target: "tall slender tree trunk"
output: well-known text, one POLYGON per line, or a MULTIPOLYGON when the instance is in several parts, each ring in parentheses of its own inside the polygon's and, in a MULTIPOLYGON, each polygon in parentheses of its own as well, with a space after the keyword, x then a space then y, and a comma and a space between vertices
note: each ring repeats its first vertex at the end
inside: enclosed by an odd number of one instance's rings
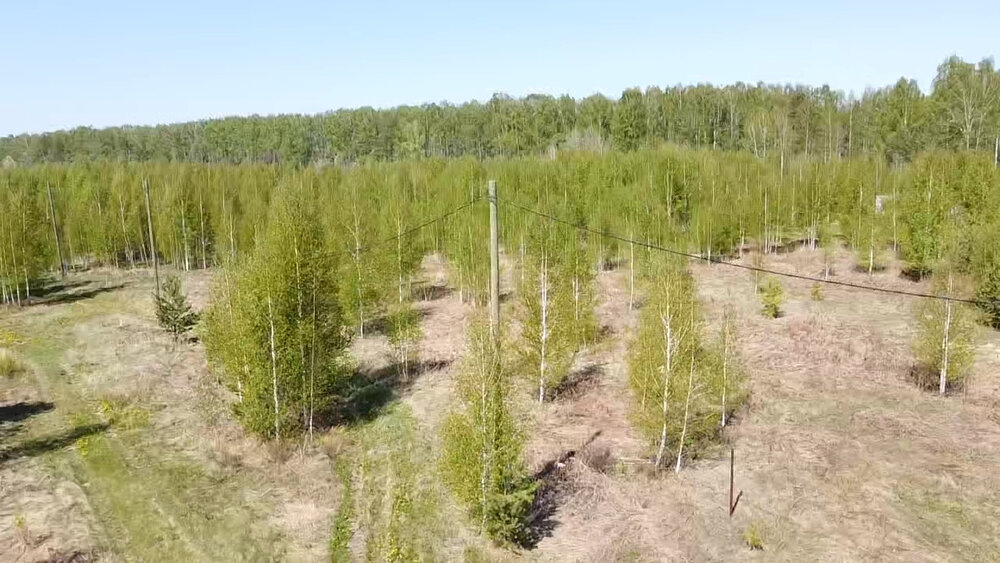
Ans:
POLYGON ((199 205, 200 227, 201 257, 201 269, 207 269, 207 244, 205 228, 205 221, 203 199, 203 194, 201 189, 199 187, 199 205))
POLYGON ((720 426, 725 427, 727 420, 727 408, 728 374, 729 352, 730 339, 729 334, 729 319, 725 319, 723 330, 723 350, 722 379, 723 379, 721 399, 721 422, 720 426))
MULTIPOLYGON (((235 327, 235 318, 233 306, 232 295, 228 268, 224 268, 223 270, 226 287, 227 303, 231 326, 235 327)), ((243 401, 243 392, 242 379, 238 371, 236 374, 237 382, 237 389, 238 399, 241 404, 243 401)), ((245 354, 243 356, 243 369, 244 375, 248 375, 249 367, 245 354)))
POLYGON ((151 207, 149 193, 149 183, 148 178, 143 178, 143 185, 145 197, 147 220, 149 236, 149 243, 150 257, 153 263, 156 292, 158 298, 160 291, 160 286, 158 268, 158 260, 156 252, 156 244, 154 230, 151 215, 151 207))
POLYGON ((667 433, 667 417, 669 402, 669 386, 671 373, 673 366, 673 353, 675 345, 673 331, 671 325, 670 306, 668 301, 666 314, 661 316, 661 320, 664 332, 665 346, 665 364, 663 368, 662 398, 661 411, 662 423, 659 444, 655 460, 655 467, 661 467, 662 462, 666 447, 667 433))
MULTIPOLYGON (((949 364, 950 346, 950 328, 952 316, 952 302, 946 299, 945 303, 946 315, 943 333, 942 350, 942 359, 940 371, 939 390, 940 395, 944 395, 946 391, 949 364)), ((950 298, 952 290, 952 274, 949 272, 948 291, 948 295, 950 298)))
POLYGON ((125 247, 126 256, 128 260, 130 268, 134 268, 134 260, 133 253, 129 239, 125 219, 124 201, 121 194, 119 192, 119 200, 120 220, 123 236, 123 240, 125 247))
POLYGON ((11 252, 11 263, 10 278, 13 282, 15 291, 17 304, 19 307, 22 305, 20 288, 17 278, 17 270, 18 268, 12 230, 9 235, 9 239, 11 252))
POLYGON ((547 256, 543 251, 540 273, 540 286, 539 286, 541 309, 540 361, 539 372, 539 380, 538 397, 539 403, 543 403, 545 396, 545 389, 547 362, 547 343, 549 336, 549 295, 547 261, 547 256))
POLYGON ((51 223, 53 232, 54 240, 56 246, 61 278, 65 278, 66 274, 66 264, 63 258, 61 241, 55 213, 54 203, 52 193, 51 186, 47 181, 46 187, 50 211, 51 223))
POLYGON ((635 269, 634 250, 634 243, 630 241, 634 237, 631 233, 629 246, 630 254, 629 290, 629 296, 628 311, 631 312, 634 306, 635 269))
POLYGON ((314 419, 315 381, 315 365, 316 343, 317 321, 316 294, 316 287, 315 270, 313 274, 312 295, 312 318, 310 356, 310 371, 309 404, 308 429, 310 444, 313 439, 314 419))
POLYGON ((681 466, 684 442, 686 438, 686 431, 688 426, 690 401, 693 390, 694 359, 692 356, 690 367, 689 378, 685 403, 685 408, 681 435, 676 460, 675 473, 679 473, 681 466))
POLYGON ((188 235, 186 221, 186 204, 182 201, 182 208, 181 212, 182 226, 182 242, 183 246, 184 268, 185 272, 190 270, 190 263, 188 235))
POLYGON ((269 291, 267 296, 270 331, 269 335, 270 347, 270 355, 272 375, 275 439, 277 440, 280 436, 280 415, 279 402, 278 375, 276 361, 275 333, 272 300, 269 291))

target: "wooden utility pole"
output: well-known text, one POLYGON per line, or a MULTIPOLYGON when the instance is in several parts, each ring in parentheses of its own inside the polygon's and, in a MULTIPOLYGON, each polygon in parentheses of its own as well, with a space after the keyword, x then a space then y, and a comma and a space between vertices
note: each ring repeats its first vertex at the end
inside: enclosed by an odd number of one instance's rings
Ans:
POLYGON ((158 271, 158 261, 156 253, 156 246, 154 232, 151 215, 151 210, 149 192, 149 184, 148 177, 143 179, 143 185, 146 209, 150 251, 150 256, 153 262, 154 273, 156 292, 155 294, 158 298, 160 294, 160 283, 158 271))
POLYGON ((59 262, 61 279, 66 277, 66 266, 62 256, 61 242, 57 225, 51 187, 50 183, 47 182, 46 186, 47 188, 48 201, 50 209, 51 221, 57 250, 57 254, 59 262))
POLYGON ((498 205, 495 179, 488 182, 488 193, 490 220, 490 277, 489 281, 490 317, 491 334, 495 342, 499 343, 500 304, 499 297, 499 251, 498 228, 498 205))

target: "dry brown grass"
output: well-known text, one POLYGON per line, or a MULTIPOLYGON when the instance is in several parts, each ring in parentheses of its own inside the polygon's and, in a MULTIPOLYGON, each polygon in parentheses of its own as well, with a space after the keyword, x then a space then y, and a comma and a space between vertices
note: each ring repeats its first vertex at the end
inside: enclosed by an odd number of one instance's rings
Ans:
MULTIPOLYGON (((910 379, 911 300, 826 286, 823 301, 813 301, 810 281, 783 281, 787 298, 781 319, 763 319, 749 273, 720 266, 694 265, 709 332, 714 335, 726 307, 737 313, 743 359, 751 375, 752 399, 723 435, 736 451, 736 487, 744 493, 732 520, 727 515, 729 468, 728 449, 722 447, 685 467, 680 474, 645 472, 646 446, 629 424, 625 357, 638 312, 627 310, 627 272, 611 271, 599 274, 598 319, 609 335, 601 344, 578 355, 574 371, 591 371, 586 383, 545 406, 526 400, 520 409, 531 430, 525 456, 534 471, 562 458, 550 532, 532 551, 505 554, 480 543, 453 506, 450 525, 458 531, 445 553, 495 560, 591 561, 754 560, 815 561, 893 560, 897 561, 992 560, 1000 549, 1000 343, 1000 334, 988 331, 977 349, 977 362, 966 389, 945 399, 919 389, 910 379), (747 529, 762 543, 762 551, 747 547, 747 529)), ((275 507, 269 523, 287 535, 287 560, 324 559, 330 519, 341 495, 330 462, 353 446, 337 431, 320 436, 318 449, 289 448, 277 459, 255 440, 244 435, 227 413, 234 398, 208 377, 200 346, 178 349, 152 325, 146 286, 117 290, 124 308, 72 318, 74 333, 84 344, 68 352, 69 378, 93 396, 109 396, 152 404, 151 437, 195 461, 247 479, 246 502, 266 499, 275 507)), ((449 405, 470 308, 445 289, 435 289, 417 306, 425 313, 419 359, 435 367, 416 376, 400 396, 436 449, 436 431, 449 405)), ((923 289, 900 275, 898 262, 871 277, 854 269, 849 255, 837 255, 837 279, 902 289, 923 289)), ((767 267, 807 274, 822 273, 821 253, 798 251, 768 258, 767 267)), ((367 369, 387 366, 388 344, 378 336, 355 343, 353 350, 367 369)), ((38 522, 55 522, 59 506, 75 519, 67 530, 86 530, 89 508, 71 510, 50 497, 39 499, 51 511, 38 522)), ((441 260, 428 256, 423 268, 431 286, 445 288, 447 269, 441 260)), ((205 303, 208 277, 186 277, 184 285, 197 309, 205 303)), ((89 549, 86 531, 62 542, 89 549)), ((51 490, 35 477, 28 478, 37 492, 51 490)))
POLYGON ((0 378, 10 378, 20 376, 28 373, 29 369, 27 365, 11 351, 4 348, 0 348, 0 378))
MULTIPOLYGON (((611 447, 621 469, 603 473, 590 469, 580 454, 572 492, 553 516, 560 523, 534 552, 543 560, 897 560, 901 561, 984 560, 1000 552, 997 530, 1000 514, 995 492, 1000 489, 1000 417, 996 416, 1000 385, 999 335, 992 331, 980 344, 972 382, 965 393, 943 399, 917 388, 909 378, 912 303, 906 298, 826 287, 823 301, 813 301, 811 282, 784 281, 787 298, 782 319, 763 319, 749 273, 719 266, 694 265, 710 331, 714 332, 727 305, 738 313, 743 357, 751 373, 752 401, 726 431, 726 438, 736 449, 736 486, 745 493, 732 520, 727 517, 728 450, 699 460, 678 474, 651 475, 631 470, 644 452, 640 441, 619 441, 611 447), (743 535, 753 522, 764 551, 749 549, 743 535)), ((623 357, 612 352, 600 386, 600 401, 590 406, 590 417, 565 416, 588 402, 587 395, 572 398, 567 405, 551 405, 538 416, 530 453, 534 460, 575 446, 604 410, 623 412, 629 398, 616 380, 623 357)), ((631 323, 620 307, 628 296, 607 286, 625 287, 617 271, 601 274, 603 322, 617 327, 616 341, 631 323)), ((845 253, 836 262, 837 279, 917 291, 923 287, 899 276, 898 263, 872 277, 854 271, 845 253)), ((809 274, 822 272, 821 254, 799 251, 767 259, 769 268, 809 274)))

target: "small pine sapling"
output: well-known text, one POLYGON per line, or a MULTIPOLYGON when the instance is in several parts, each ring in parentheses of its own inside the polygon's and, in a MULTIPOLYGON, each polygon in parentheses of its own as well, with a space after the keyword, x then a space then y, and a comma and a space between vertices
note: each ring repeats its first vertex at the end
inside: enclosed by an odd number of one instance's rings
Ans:
POLYGON ((176 276, 169 276, 165 282, 162 291, 159 295, 154 296, 155 309, 157 319, 160 326, 172 334, 175 340, 179 339, 196 325, 198 321, 198 314, 192 311, 191 307, 182 291, 180 279, 176 276))
POLYGON ((769 318, 778 318, 781 314, 781 306, 784 301, 784 295, 783 290, 779 282, 773 278, 768 278, 761 287, 761 300, 763 307, 763 314, 769 318))
POLYGON ((810 296, 813 301, 823 301, 825 297, 824 291, 821 283, 818 282, 814 282, 811 288, 810 296))

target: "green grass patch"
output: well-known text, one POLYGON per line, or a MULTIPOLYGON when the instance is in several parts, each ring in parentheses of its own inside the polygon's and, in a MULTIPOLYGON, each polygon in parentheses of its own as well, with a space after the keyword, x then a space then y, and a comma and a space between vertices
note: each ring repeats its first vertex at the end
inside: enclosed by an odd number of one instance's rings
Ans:
POLYGON ((101 415, 111 426, 125 430, 136 430, 148 427, 150 422, 150 411, 142 407, 132 404, 124 399, 112 398, 107 398, 99 401, 98 406, 98 410, 101 415))
POLYGON ((251 485, 207 470, 195 464, 142 448, 138 440, 118 439, 102 434, 90 434, 76 441, 73 453, 64 460, 64 467, 85 490, 106 532, 106 549, 130 559, 148 561, 268 561, 281 558, 282 551, 279 536, 261 524, 264 506, 248 508, 238 490, 251 485))
POLYGON ((442 506, 445 501, 445 494, 436 471, 431 445, 418 431, 416 421, 408 407, 397 403, 386 408, 380 416, 348 431, 354 446, 342 453, 337 466, 345 485, 344 502, 338 511, 330 543, 332 561, 342 561, 349 556, 347 546, 353 536, 364 546, 366 559, 372 561, 434 561, 447 559, 442 550, 450 535, 455 532, 456 522, 446 520, 442 506))
POLYGON ((27 311, 14 320, 18 334, 17 353, 31 361, 39 385, 58 407, 57 415, 47 418, 44 425, 34 424, 32 438, 3 451, 4 456, 43 456, 44 466, 58 478, 75 481, 85 493, 96 517, 95 535, 101 550, 114 560, 139 561, 273 561, 285 558, 284 541, 268 521, 272 507, 267 497, 243 494, 261 488, 247 476, 214 469, 173 446, 176 427, 161 433, 149 424, 151 413, 139 403, 114 397, 94 397, 76 383, 75 366, 66 367, 66 352, 87 344, 75 340, 73 328, 77 323, 109 313, 120 314, 136 307, 116 292, 61 306, 27 311))
POLYGON ((951 491, 937 490, 922 487, 918 484, 911 484, 905 487, 900 486, 897 490, 901 506, 906 516, 924 541, 941 549, 943 553, 959 555, 959 560, 976 561, 1000 561, 1000 496, 995 492, 983 498, 972 499, 962 498, 961 490, 951 491))
POLYGON ((747 546, 752 550, 764 550, 764 537, 763 526, 757 521, 755 520, 751 521, 743 533, 743 539, 747 546))

